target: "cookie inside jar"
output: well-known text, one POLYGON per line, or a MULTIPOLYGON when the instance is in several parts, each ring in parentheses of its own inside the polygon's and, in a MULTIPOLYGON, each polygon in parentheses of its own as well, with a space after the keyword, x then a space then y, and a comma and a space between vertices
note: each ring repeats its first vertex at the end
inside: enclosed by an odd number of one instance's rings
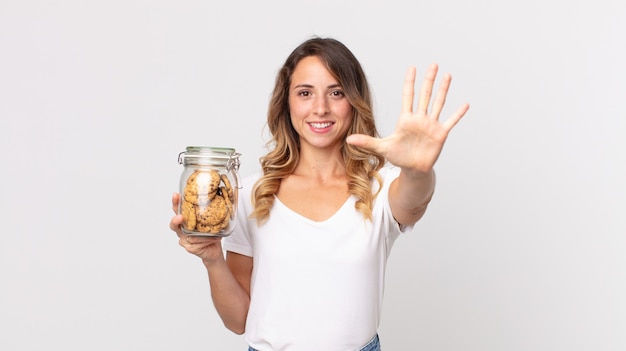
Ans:
POLYGON ((213 169, 197 169, 188 177, 182 194, 181 213, 183 216, 183 231, 188 234, 209 235, 218 235, 226 232, 234 217, 235 192, 227 175, 213 169))

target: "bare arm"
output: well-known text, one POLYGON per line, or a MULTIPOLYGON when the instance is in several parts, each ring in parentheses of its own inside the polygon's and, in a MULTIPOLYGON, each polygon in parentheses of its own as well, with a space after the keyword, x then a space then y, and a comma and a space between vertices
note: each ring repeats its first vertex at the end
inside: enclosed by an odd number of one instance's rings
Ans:
POLYGON ((402 170, 399 176, 392 183, 389 190, 389 201, 392 212, 397 222, 404 225, 410 225, 415 223, 423 216, 434 193, 436 179, 434 169, 427 173, 412 173, 409 171, 402 170))
MULTIPOLYGON (((228 252, 225 260, 222 249, 220 237, 200 237, 184 235, 180 228, 183 218, 178 214, 171 219, 170 228, 178 234, 179 244, 189 252, 201 258, 207 270, 213 303, 225 326, 230 330, 241 335, 245 330, 245 326, 250 300, 250 281, 253 261, 251 257, 228 252)), ((179 194, 174 194, 172 201, 174 212, 177 213, 178 205, 180 198, 179 194)))
POLYGON ((243 334, 245 331, 245 326, 250 300, 249 290, 252 265, 252 258, 234 253, 228 252, 227 259, 209 264, 205 263, 209 279, 212 299, 213 303, 225 326, 230 330, 237 334, 243 334))

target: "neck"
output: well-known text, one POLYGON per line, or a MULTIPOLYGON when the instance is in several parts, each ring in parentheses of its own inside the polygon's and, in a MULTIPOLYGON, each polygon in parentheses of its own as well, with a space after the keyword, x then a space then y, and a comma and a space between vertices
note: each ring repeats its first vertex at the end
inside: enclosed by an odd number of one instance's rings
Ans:
POLYGON ((332 178, 339 176, 345 176, 345 166, 339 149, 333 151, 316 149, 309 149, 307 150, 301 150, 300 159, 298 164, 294 172, 297 175, 314 177, 322 180, 332 178))

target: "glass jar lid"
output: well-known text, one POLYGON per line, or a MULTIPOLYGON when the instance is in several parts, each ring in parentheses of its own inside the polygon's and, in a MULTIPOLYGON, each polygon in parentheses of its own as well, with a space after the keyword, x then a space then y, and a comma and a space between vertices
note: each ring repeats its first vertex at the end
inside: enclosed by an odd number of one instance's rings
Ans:
POLYGON ((240 154, 235 152, 234 148, 200 146, 187 146, 185 151, 180 153, 178 159, 179 164, 186 165, 198 165, 219 167, 223 167, 230 171, 234 169, 236 172, 239 168, 239 158, 240 154))

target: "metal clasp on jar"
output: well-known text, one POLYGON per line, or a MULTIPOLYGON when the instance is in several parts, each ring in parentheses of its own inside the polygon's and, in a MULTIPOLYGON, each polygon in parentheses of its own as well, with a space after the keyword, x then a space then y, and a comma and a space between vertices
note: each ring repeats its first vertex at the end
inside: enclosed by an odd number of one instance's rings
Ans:
POLYGON ((225 169, 229 172, 234 170, 236 173, 239 169, 240 165, 239 157, 240 155, 239 153, 235 153, 230 155, 229 159, 226 164, 225 169))
POLYGON ((226 167, 225 167, 228 172, 234 171, 234 175, 236 179, 237 186, 237 190, 242 188, 242 186, 238 171, 240 167, 240 165, 239 156, 242 155, 238 153, 234 153, 232 154, 231 154, 229 159, 227 162, 226 167))

